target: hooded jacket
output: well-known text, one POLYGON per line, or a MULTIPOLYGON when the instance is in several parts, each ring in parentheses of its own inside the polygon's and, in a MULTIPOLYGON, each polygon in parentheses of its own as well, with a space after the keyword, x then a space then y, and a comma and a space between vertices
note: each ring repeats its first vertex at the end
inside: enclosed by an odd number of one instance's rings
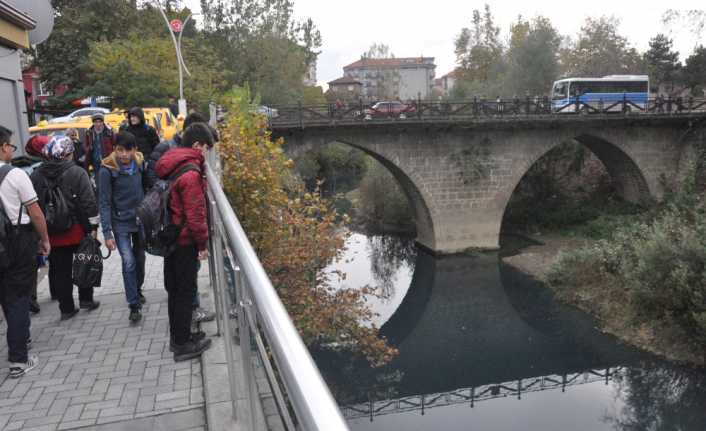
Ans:
POLYGON ((48 181, 56 181, 68 203, 75 223, 68 231, 50 235, 50 244, 54 247, 66 246, 79 244, 85 234, 84 226, 87 221, 91 228, 97 227, 99 221, 97 204, 94 191, 87 172, 72 160, 49 160, 41 164, 31 175, 31 180, 39 198, 40 207, 45 211, 44 197, 47 191, 48 181))
POLYGON ((103 159, 101 168, 99 172, 99 185, 100 217, 103 232, 105 239, 114 239, 113 232, 137 232, 136 209, 143 199, 144 195, 143 187, 144 159, 142 153, 136 152, 130 169, 122 169, 115 154, 103 159))
POLYGON ((195 245, 199 252, 206 249, 209 236, 207 219, 205 191, 205 183, 202 177, 204 158, 199 150, 191 148, 175 148, 166 152, 156 163, 156 173, 161 179, 166 179, 188 164, 192 164, 198 167, 200 171, 189 171, 181 175, 172 183, 169 199, 169 207, 174 225, 175 224, 184 226, 177 241, 179 245, 195 245))
POLYGON ((129 117, 136 116, 140 119, 140 123, 136 125, 129 124, 124 130, 131 133, 135 136, 137 145, 137 150, 143 154, 149 156, 160 141, 159 135, 154 128, 146 123, 144 111, 140 108, 132 108, 129 112, 129 117))
POLYGON ((104 123, 103 131, 99 134, 95 131, 95 127, 91 126, 85 133, 83 153, 85 156, 84 161, 84 165, 87 170, 92 165, 96 175, 100 167, 100 162, 103 158, 107 157, 113 152, 115 141, 115 137, 112 129, 108 124, 104 123), (100 152, 96 151, 96 141, 100 138, 101 143, 100 152))
POLYGON ((146 168, 146 180, 145 189, 148 190, 159 180, 159 178, 156 172, 156 165, 159 159, 168 151, 179 146, 181 139, 180 134, 175 134, 172 140, 163 141, 158 144, 149 156, 146 168))

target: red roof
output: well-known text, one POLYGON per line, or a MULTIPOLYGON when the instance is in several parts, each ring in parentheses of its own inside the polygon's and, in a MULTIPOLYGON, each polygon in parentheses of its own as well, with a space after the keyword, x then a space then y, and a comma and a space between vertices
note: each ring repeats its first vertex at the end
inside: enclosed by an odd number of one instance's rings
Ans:
POLYGON ((361 85, 363 84, 359 81, 353 78, 346 76, 345 76, 329 82, 328 81, 328 85, 361 85))
POLYGON ((376 67, 392 67, 415 66, 433 66, 434 57, 412 57, 408 58, 363 58, 344 67, 344 70, 351 68, 376 67))

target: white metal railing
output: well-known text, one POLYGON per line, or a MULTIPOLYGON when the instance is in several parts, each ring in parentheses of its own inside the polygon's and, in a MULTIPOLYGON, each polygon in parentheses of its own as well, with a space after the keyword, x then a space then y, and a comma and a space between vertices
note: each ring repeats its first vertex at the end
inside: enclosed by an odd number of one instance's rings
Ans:
POLYGON ((249 429, 256 430, 261 428, 256 424, 255 414, 258 392, 253 374, 252 361, 253 354, 259 355, 285 427, 291 431, 300 430, 342 431, 349 430, 337 405, 265 271, 224 193, 217 176, 208 164, 206 170, 209 204, 209 221, 211 232, 209 265, 211 282, 214 289, 217 314, 218 331, 224 338, 234 419, 249 421, 249 429), (244 418, 237 408, 237 399, 244 396, 250 401, 250 418, 244 418), (234 362, 234 349, 238 344, 241 353, 240 368, 234 362), (241 383, 236 376, 245 376, 241 383), (237 330, 234 324, 237 316, 237 330))

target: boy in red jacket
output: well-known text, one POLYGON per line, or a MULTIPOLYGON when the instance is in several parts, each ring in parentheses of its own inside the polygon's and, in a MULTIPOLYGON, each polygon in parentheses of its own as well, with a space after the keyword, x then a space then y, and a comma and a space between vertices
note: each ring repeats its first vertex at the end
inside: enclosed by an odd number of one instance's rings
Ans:
POLYGON ((206 204, 205 183, 203 178, 204 166, 204 156, 213 145, 214 140, 209 127, 203 123, 194 123, 185 130, 178 147, 166 152, 156 163, 156 174, 163 179, 167 179, 173 174, 190 165, 196 168, 180 175, 172 184, 169 199, 169 207, 174 224, 183 226, 177 241, 177 248, 164 259, 164 276, 165 288, 168 294, 168 310, 171 340, 170 346, 176 361, 188 360, 199 356, 210 347, 211 340, 206 338, 203 332, 191 333, 192 301, 197 289, 197 275, 200 261, 208 257, 207 243, 209 239, 206 204))

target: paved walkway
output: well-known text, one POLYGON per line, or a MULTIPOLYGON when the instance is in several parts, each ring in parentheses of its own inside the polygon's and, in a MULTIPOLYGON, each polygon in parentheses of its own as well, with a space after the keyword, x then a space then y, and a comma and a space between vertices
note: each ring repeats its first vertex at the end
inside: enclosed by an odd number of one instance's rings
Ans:
POLYGON ((9 379, 5 338, 6 327, 4 323, 0 325, 0 430, 44 431, 69 429, 150 431, 173 430, 206 430, 201 360, 175 363, 168 347, 168 323, 166 297, 162 284, 162 263, 160 258, 148 257, 144 293, 147 299, 143 320, 137 325, 130 325, 123 291, 119 256, 113 256, 106 261, 102 288, 96 289, 96 299, 101 301, 100 309, 90 312, 82 311, 72 319, 61 323, 58 303, 50 301, 46 277, 39 286, 40 313, 32 318, 33 352, 39 355, 39 366, 21 379, 9 379))

